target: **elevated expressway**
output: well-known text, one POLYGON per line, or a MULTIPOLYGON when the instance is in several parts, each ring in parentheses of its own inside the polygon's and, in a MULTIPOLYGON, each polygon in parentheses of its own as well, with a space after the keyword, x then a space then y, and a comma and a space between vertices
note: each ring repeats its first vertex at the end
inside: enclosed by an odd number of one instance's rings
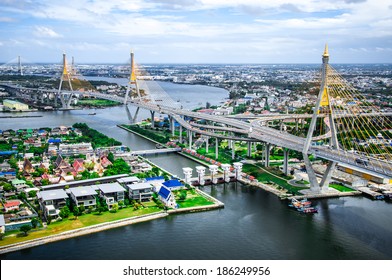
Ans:
MULTIPOLYGON (((262 124, 268 118, 250 123, 221 116, 199 113, 181 109, 174 109, 169 107, 146 103, 130 99, 129 103, 135 106, 146 109, 151 111, 155 111, 172 116, 182 126, 192 131, 212 137, 216 137, 234 140, 246 141, 263 142, 300 152, 303 152, 303 148, 305 144, 305 138, 300 137, 268 127, 262 124), (243 133, 247 137, 235 137, 214 133, 194 127, 191 123, 187 122, 183 119, 184 116, 206 120, 226 125, 232 128, 231 131, 238 133, 243 133)), ((336 162, 356 169, 360 171, 375 175, 381 176, 392 177, 392 170, 389 163, 383 160, 364 156, 360 157, 366 161, 365 165, 362 160, 360 164, 358 160, 359 155, 339 149, 332 149, 325 147, 311 146, 308 153, 327 160, 336 162)), ((218 130, 223 128, 218 126, 204 126, 202 127, 218 130)), ((223 129, 230 131, 227 127, 223 129)))
MULTIPOLYGON (((251 122, 244 121, 229 117, 216 115, 212 115, 185 110, 135 99, 131 99, 126 102, 137 107, 156 112, 166 114, 174 119, 183 127, 189 130, 206 136, 227 139, 236 141, 263 142, 300 152, 303 152, 303 148, 305 144, 305 138, 295 136, 283 131, 276 130, 265 125, 268 121, 290 119, 312 118, 311 114, 297 115, 277 115, 261 117, 251 122), (184 120, 183 116, 205 120, 225 125, 227 127, 217 126, 199 125, 192 122, 191 123, 184 120), (234 134, 241 134, 244 136, 226 135, 214 132, 219 130, 232 132, 234 134)), ((358 155, 347 151, 336 149, 330 149, 326 147, 319 147, 313 146, 309 148, 308 153, 327 160, 336 162, 369 174, 385 176, 392 179, 392 170, 390 164, 383 160, 365 156, 360 157, 366 161, 358 161, 358 155)), ((81 92, 61 91, 65 95, 86 95, 122 103, 124 102, 124 97, 94 92, 81 92)), ((0 85, 8 87, 22 94, 31 96, 31 92, 48 93, 54 93, 56 90, 44 89, 34 89, 16 86, 8 83, 0 84, 0 85)), ((335 118, 350 117, 350 114, 336 114, 335 118)), ((369 113, 365 115, 373 116, 377 114, 369 113)))

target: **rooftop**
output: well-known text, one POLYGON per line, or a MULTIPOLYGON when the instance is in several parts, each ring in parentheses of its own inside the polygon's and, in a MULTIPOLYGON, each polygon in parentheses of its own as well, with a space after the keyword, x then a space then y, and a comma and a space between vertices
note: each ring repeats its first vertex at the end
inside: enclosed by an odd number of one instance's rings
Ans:
POLYGON ((169 189, 164 186, 162 186, 159 191, 158 195, 159 195, 165 199, 167 199, 169 196, 171 192, 169 189))
POLYGON ((68 196, 64 190, 62 189, 57 189, 55 190, 41 191, 39 194, 41 198, 45 201, 49 200, 64 199, 68 198, 68 196))
POLYGON ((150 188, 152 188, 152 185, 149 183, 134 183, 136 184, 131 184, 126 186, 131 190, 140 190, 150 188))
POLYGON ((109 183, 105 184, 97 185, 97 188, 101 190, 104 193, 106 193, 121 192, 126 190, 117 182, 113 183, 109 183))
POLYGON ((82 186, 84 187, 80 187, 70 188, 69 191, 71 193, 76 197, 87 196, 93 195, 97 195, 97 193, 93 187, 89 186, 82 186))
POLYGON ((129 183, 138 182, 139 180, 140 179, 134 176, 128 176, 130 177, 126 177, 117 179, 117 182, 122 183, 129 183))

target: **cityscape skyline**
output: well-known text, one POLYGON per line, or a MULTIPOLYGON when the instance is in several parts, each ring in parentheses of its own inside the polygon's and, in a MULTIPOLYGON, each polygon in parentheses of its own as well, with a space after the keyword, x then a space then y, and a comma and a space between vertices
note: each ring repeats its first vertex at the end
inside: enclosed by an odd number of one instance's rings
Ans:
POLYGON ((355 0, 320 1, 314 0, 304 2, 296 0, 258 1, 254 0, 242 1, 218 1, 136 0, 131 2, 119 0, 107 2, 99 0, 68 1, 66 6, 60 1, 15 1, 3 0, 0 3, 0 61, 7 63, 21 55, 24 63, 55 63, 61 61, 61 55, 64 51, 69 57, 74 55, 76 63, 126 63, 131 48, 137 54, 136 58, 139 63, 155 63, 159 64, 174 63, 228 64, 249 63, 257 64, 284 63, 318 63, 325 43, 330 44, 331 63, 392 63, 392 56, 390 24, 392 20, 392 1, 388 0, 377 1, 355 0))

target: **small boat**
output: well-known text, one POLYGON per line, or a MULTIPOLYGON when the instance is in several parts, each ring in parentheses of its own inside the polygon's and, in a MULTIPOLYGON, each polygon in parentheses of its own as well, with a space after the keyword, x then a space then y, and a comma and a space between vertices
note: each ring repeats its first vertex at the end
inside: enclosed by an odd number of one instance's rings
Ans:
POLYGON ((96 115, 95 111, 94 113, 90 113, 87 115, 96 115))
POLYGON ((313 207, 306 207, 301 209, 303 210, 299 212, 306 214, 314 213, 318 213, 318 212, 317 208, 313 207))

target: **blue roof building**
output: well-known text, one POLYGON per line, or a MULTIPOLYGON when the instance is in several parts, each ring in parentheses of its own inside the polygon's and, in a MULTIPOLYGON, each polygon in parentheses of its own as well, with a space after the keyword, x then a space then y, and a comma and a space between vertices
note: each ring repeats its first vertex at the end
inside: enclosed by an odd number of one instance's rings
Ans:
POLYGON ((166 181, 162 183, 162 184, 168 188, 176 188, 185 186, 178 180, 176 179, 172 179, 167 181, 166 181))
POLYGON ((164 182, 164 177, 162 176, 157 176, 153 177, 151 177, 144 179, 148 182, 149 181, 158 181, 163 180, 164 182))
POLYGON ((178 206, 175 200, 175 198, 173 194, 170 189, 163 185, 159 188, 158 197, 165 205, 166 206, 170 208, 178 208, 178 206))

